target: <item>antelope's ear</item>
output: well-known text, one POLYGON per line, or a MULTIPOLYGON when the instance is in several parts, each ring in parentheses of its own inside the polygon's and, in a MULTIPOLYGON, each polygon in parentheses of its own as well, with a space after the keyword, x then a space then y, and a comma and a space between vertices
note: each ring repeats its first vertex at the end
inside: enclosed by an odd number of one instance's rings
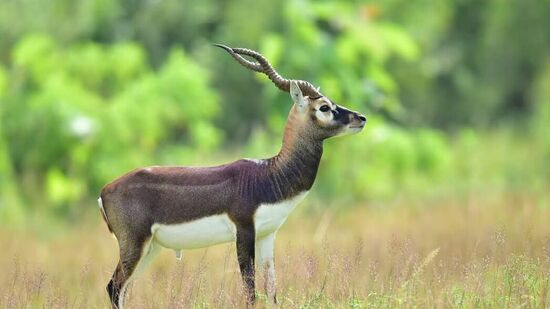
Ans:
POLYGON ((298 85, 297 82, 292 80, 291 82, 290 80, 290 94, 293 101, 296 105, 299 111, 305 111, 306 107, 307 107, 308 101, 304 97, 301 90, 298 85))

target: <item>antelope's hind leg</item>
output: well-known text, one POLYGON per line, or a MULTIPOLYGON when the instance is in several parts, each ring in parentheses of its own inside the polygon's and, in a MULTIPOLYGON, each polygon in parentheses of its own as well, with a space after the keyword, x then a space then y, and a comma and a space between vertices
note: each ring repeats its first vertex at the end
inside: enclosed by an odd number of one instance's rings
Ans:
POLYGON ((110 298, 112 308, 117 309, 123 309, 124 305, 124 299, 126 290, 131 281, 140 273, 141 273, 159 251, 160 246, 153 241, 151 237, 144 240, 133 240, 119 241, 120 253, 120 259, 111 279, 106 288, 110 298))

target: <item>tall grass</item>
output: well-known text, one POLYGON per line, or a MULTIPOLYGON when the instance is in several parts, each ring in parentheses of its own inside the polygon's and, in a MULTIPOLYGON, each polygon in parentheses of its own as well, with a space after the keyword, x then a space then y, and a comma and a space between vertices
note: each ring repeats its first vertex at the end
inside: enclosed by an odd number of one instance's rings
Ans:
MULTIPOLYGON (((312 207, 302 208, 292 215, 278 234, 276 246, 276 261, 279 303, 281 308, 361 308, 428 307, 541 308, 550 306, 548 294, 550 281, 550 209, 540 203, 549 196, 537 197, 511 193, 499 196, 479 196, 437 200, 396 200, 382 207, 377 206, 349 208, 342 212, 335 208, 324 212, 311 211, 312 207)), ((5 229, 0 230, 0 240, 3 252, 0 256, 0 308, 103 308, 108 306, 105 286, 117 261, 117 245, 97 215, 93 219, 51 235, 5 229)), ((177 261, 172 251, 164 250, 147 271, 136 280, 129 292, 129 307, 134 308, 238 308, 245 306, 233 244, 184 252, 183 261, 177 261)), ((258 307, 266 305, 259 277, 258 307)))

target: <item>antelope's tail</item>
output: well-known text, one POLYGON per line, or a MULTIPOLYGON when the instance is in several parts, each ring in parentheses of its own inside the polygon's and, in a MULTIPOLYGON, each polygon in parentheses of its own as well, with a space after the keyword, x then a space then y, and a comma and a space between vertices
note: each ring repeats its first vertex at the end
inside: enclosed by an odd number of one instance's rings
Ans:
POLYGON ((114 234, 108 220, 107 215, 104 208, 103 204, 102 199, 100 196, 97 201, 103 218, 108 228, 110 233, 113 234, 114 234))

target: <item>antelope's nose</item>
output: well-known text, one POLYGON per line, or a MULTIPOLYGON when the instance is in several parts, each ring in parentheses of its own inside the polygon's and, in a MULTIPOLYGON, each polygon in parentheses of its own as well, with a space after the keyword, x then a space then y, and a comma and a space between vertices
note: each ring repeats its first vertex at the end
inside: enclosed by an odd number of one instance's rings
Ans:
POLYGON ((357 117, 360 121, 365 122, 367 121, 366 117, 360 114, 357 114, 357 117))

